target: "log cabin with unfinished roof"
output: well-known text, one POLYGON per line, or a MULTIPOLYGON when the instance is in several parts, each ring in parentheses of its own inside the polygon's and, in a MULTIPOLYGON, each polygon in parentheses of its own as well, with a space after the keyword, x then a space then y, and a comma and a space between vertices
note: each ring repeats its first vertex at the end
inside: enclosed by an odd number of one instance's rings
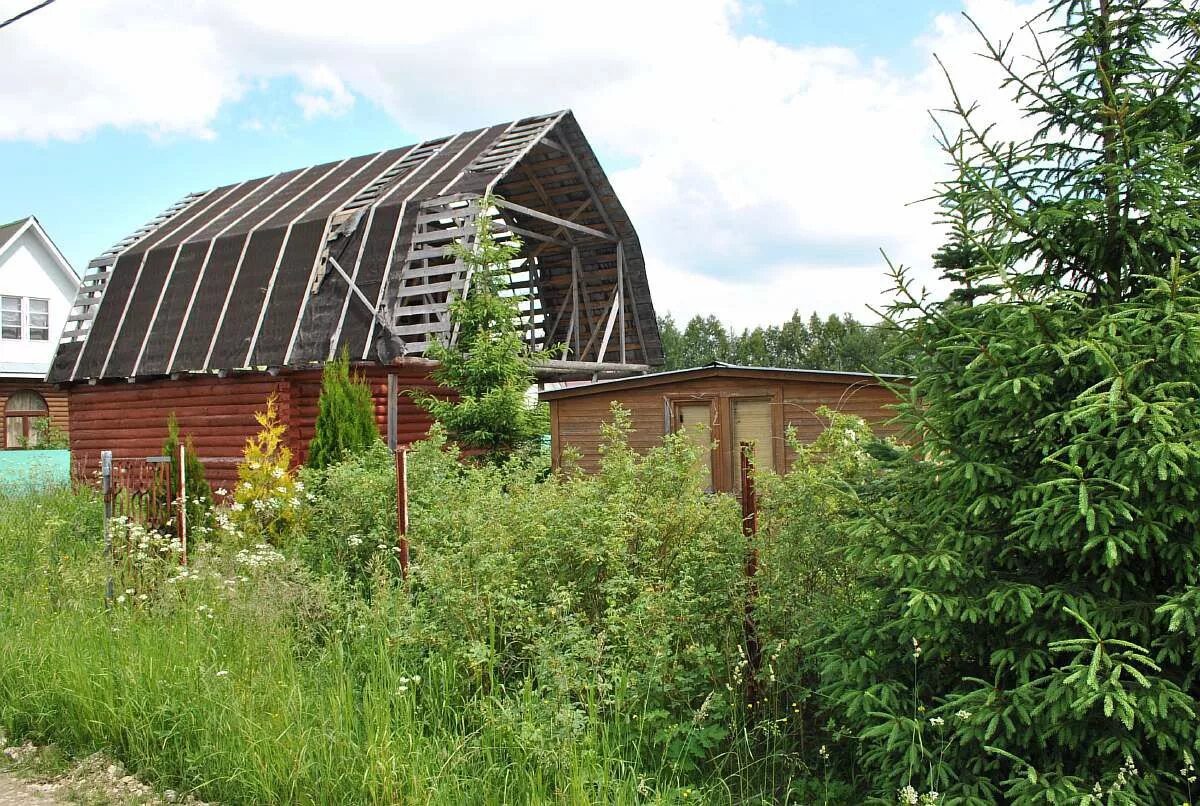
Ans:
MULTIPOLYGON (((430 420, 403 392, 436 389, 424 351, 434 340, 455 341, 448 301, 470 287, 469 267, 455 257, 453 243, 469 240, 479 216, 486 216, 498 238, 519 237, 523 246, 512 272, 512 288, 523 295, 523 328, 534 349, 559 348, 555 359, 538 366, 539 381, 629 375, 661 365, 662 350, 638 235, 571 111, 561 111, 189 194, 89 264, 48 377, 71 393, 71 448, 79 469, 94 467, 102 449, 130 459, 158 453, 172 411, 204 460, 232 462, 256 427, 253 415, 276 393, 294 457, 301 462, 313 433, 322 364, 346 350, 371 385, 379 427, 393 445, 420 439, 430 420), (479 201, 486 196, 496 201, 485 210, 479 201)), ((209 478, 217 484, 233 481, 236 471, 230 462, 210 467, 209 478)))

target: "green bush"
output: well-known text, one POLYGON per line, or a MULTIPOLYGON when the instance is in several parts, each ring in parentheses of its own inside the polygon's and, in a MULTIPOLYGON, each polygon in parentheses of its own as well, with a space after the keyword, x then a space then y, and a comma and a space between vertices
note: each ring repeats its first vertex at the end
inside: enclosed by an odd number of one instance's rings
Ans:
POLYGON ((380 440, 370 388, 362 379, 351 374, 348 354, 344 349, 337 359, 329 362, 324 367, 314 436, 309 445, 306 466, 319 470, 365 450, 380 440))
MULTIPOLYGON (((410 452, 412 573, 401 581, 395 558, 394 458, 381 444, 306 477, 314 497, 294 523, 304 534, 252 546, 220 508, 213 537, 182 567, 170 547, 133 527, 122 527, 117 601, 107 613, 102 606, 106 577, 98 504, 90 495, 28 498, 0 509, 0 725, 10 736, 56 742, 69 753, 111 752, 151 781, 223 802, 614 802, 849 801, 853 797, 818 751, 821 739, 788 710, 796 685, 787 654, 776 654, 780 680, 764 669, 754 702, 745 701, 749 671, 744 650, 745 544, 734 499, 703 492, 692 445, 675 437, 641 457, 626 445, 627 414, 619 413, 607 435, 602 471, 595 475, 549 475, 539 453, 519 454, 500 464, 463 465, 439 429, 410 452)), ((764 635, 792 635, 822 607, 811 595, 804 608, 792 608, 783 565, 816 580, 824 552, 765 548, 760 606, 764 635)), ((809 482, 764 481, 764 532, 777 541, 824 540, 791 524, 788 497, 818 492, 837 448, 810 456, 809 482)), ((831 499, 821 512, 840 518, 831 499)))

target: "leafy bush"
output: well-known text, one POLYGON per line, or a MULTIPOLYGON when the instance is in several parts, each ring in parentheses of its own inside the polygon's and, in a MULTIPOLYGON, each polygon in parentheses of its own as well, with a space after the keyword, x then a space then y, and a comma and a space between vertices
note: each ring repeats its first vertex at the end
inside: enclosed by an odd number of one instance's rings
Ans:
POLYGON ((278 545, 288 536, 302 509, 304 484, 296 478, 292 466, 292 452, 285 444, 286 426, 278 420, 276 395, 272 395, 267 402, 266 411, 254 413, 261 430, 247 441, 238 470, 238 483, 233 494, 233 503, 230 509, 232 522, 252 542, 265 542, 278 545))
MULTIPOLYGON (((598 475, 549 475, 540 453, 519 453, 501 464, 463 465, 440 429, 412 449, 410 464, 413 563, 406 582, 395 567, 394 457, 380 444, 321 471, 303 471, 314 494, 278 546, 255 542, 220 508, 214 535, 181 567, 169 542, 129 527, 116 592, 126 598, 107 612, 101 607, 106 574, 95 499, 62 495, 0 507, 0 725, 9 735, 59 743, 69 753, 109 750, 156 782, 223 802, 532 802, 851 801, 854 795, 818 750, 820 740, 787 706, 797 687, 789 647, 775 657, 780 681, 761 675, 757 701, 745 702, 748 662, 744 651, 745 549, 735 500, 704 493, 692 444, 675 437, 641 457, 627 446, 628 416, 619 412, 607 433, 602 471, 598 475)), ((789 553, 764 544, 760 620, 772 643, 821 607, 791 608, 787 585, 769 582, 780 565, 824 562, 821 551, 789 553)), ((764 479, 764 536, 792 541, 787 497, 824 490, 821 469, 840 466, 813 453, 810 485, 764 479)))
POLYGON ((344 349, 337 359, 326 363, 324 367, 314 436, 309 445, 307 467, 320 470, 368 448, 380 439, 375 419, 373 400, 370 389, 362 379, 351 374, 348 354, 344 349))
POLYGON ((481 451, 488 457, 499 460, 512 452, 537 444, 549 430, 548 406, 528 403, 527 392, 535 381, 532 365, 548 355, 531 351, 522 331, 521 296, 509 292, 512 261, 520 256, 520 242, 513 239, 502 244, 495 241, 487 212, 494 206, 492 197, 484 197, 477 202, 484 213, 477 217, 473 244, 455 244, 455 257, 471 268, 471 284, 466 295, 451 302, 450 312, 458 332, 455 345, 433 344, 426 354, 439 362, 431 377, 455 393, 454 398, 418 393, 413 398, 444 427, 452 440, 467 450, 481 451))

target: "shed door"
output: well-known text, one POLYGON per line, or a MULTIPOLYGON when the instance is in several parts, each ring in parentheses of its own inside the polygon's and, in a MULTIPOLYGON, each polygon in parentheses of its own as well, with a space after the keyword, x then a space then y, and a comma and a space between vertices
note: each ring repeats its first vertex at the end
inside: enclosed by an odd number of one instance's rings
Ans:
POLYGON ((740 462, 740 444, 751 443, 755 467, 771 470, 775 468, 774 457, 773 420, 770 399, 733 399, 731 403, 732 439, 730 450, 733 489, 740 494, 741 487, 740 462))
POLYGON ((700 447, 700 457, 706 481, 711 489, 712 481, 712 458, 711 407, 709 402, 701 403, 685 403, 675 404, 675 430, 683 433, 689 441, 700 447))

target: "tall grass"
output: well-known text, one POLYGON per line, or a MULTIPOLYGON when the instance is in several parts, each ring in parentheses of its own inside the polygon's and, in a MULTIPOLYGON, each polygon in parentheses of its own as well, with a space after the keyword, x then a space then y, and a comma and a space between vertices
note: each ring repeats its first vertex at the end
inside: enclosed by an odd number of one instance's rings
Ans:
POLYGON ((57 745, 73 755, 107 750, 152 783, 226 803, 529 803, 839 802, 800 757, 785 689, 748 704, 740 700, 744 546, 734 503, 693 487, 686 445, 678 442, 643 460, 615 446, 600 477, 546 480, 536 465, 463 471, 433 446, 414 458, 414 570, 407 583, 396 580, 389 553, 372 542, 389 536, 386 452, 309 481, 321 490, 290 544, 275 548, 211 542, 183 574, 170 552, 115 580, 122 601, 106 609, 101 507, 91 494, 56 491, 0 500, 0 724, 9 735, 57 745))

